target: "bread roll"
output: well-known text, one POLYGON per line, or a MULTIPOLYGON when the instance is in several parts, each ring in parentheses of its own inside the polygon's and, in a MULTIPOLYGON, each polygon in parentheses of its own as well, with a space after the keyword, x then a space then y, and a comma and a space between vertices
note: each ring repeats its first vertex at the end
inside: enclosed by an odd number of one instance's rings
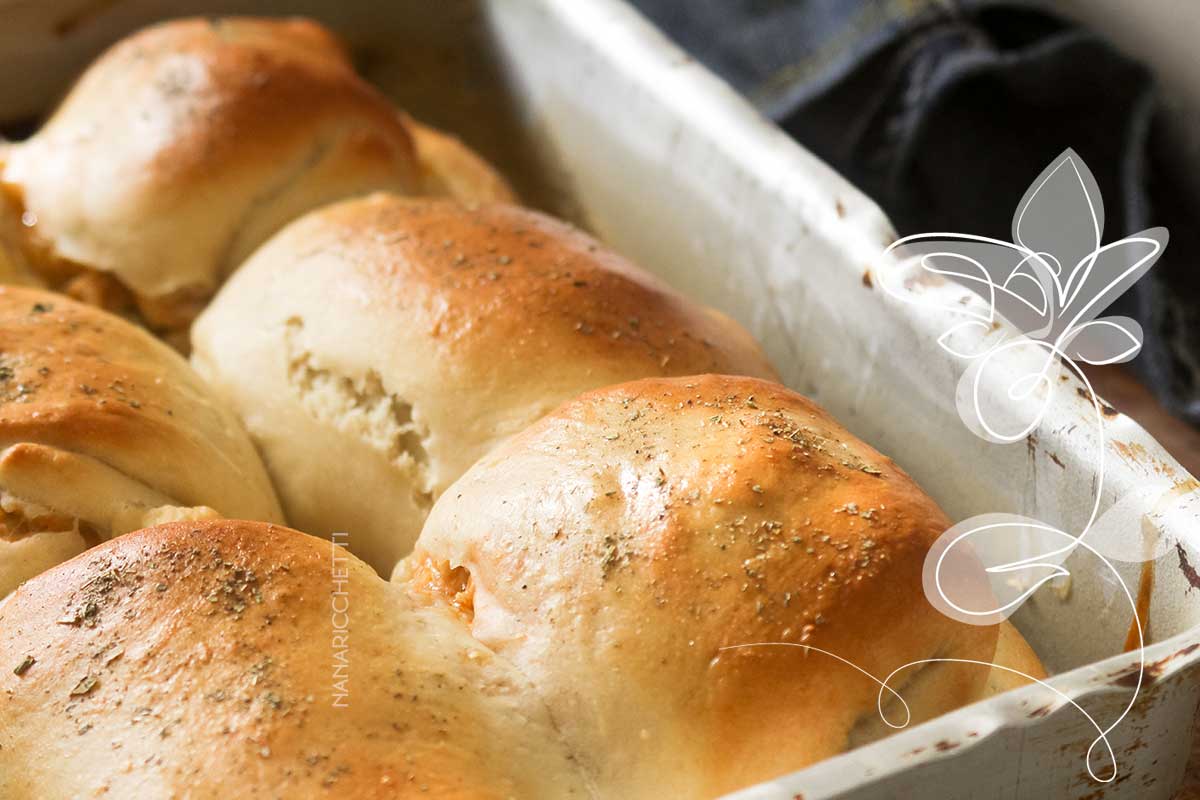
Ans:
MULTIPOLYGON (((712 797, 804 767, 889 729, 876 721, 879 686, 840 658, 881 679, 909 662, 932 658, 993 659, 998 629, 961 624, 939 613, 923 596, 921 574, 926 552, 950 523, 937 506, 892 462, 852 436, 818 406, 775 383, 712 375, 639 381, 584 394, 485 456, 436 503, 413 555, 401 564, 396 577, 433 605, 458 607, 481 643, 513 662, 543 694, 557 727, 593 782, 619 798, 712 797), (830 654, 786 646, 802 643, 830 654)), ((941 662, 905 669, 893 684, 907 701, 915 724, 980 698, 988 690, 986 667, 941 662)), ((903 710, 893 702, 889 719, 902 723, 903 710)))
POLYGON ((8 249, 0 241, 0 285, 29 286, 36 286, 40 284, 37 278, 27 267, 23 259, 16 253, 8 249))
POLYGON ((1000 694, 1027 684, 1028 678, 1043 679, 1047 678, 1047 672, 1033 649, 1012 623, 1005 622, 998 626, 999 634, 996 648, 992 661, 998 666, 990 671, 985 695, 990 696, 1000 694))
POLYGON ((457 138, 420 123, 406 116, 409 130, 413 137, 420 169, 420 194, 436 197, 450 197, 466 202, 516 202, 516 196, 498 172, 457 138))
MULTIPOLYGON (((572 798, 631 800, 714 797, 797 768, 877 735, 876 685, 838 657, 880 676, 921 658, 1023 658, 1041 669, 1012 626, 974 627, 941 616, 920 594, 923 555, 947 521, 895 465, 846 433, 816 406, 777 385, 747 378, 699 377, 639 381, 583 395, 487 456, 439 500, 417 547, 389 584, 333 543, 267 524, 233 521, 173 523, 122 536, 30 580, 0 604, 0 650, 13 666, 0 670, 0 796, 17 800, 51 797, 273 797, 572 798)), ((983 666, 937 663, 907 670, 895 682, 918 722, 995 691, 983 666)), ((904 718, 895 702, 886 709, 896 723, 904 718)))
POLYGON ((25 584, 0 605, 0 796, 10 800, 80 797, 220 799, 236 798, 589 798, 538 697, 512 665, 475 642, 454 612, 420 607, 353 557, 331 552, 331 543, 279 528, 244 521, 165 525, 118 538, 25 584))
MULTIPOLYGON (((23 236, 20 207, 9 194, 0 187, 0 285, 40 286, 41 282, 31 268, 19 244, 23 236)), ((5 145, 0 142, 0 164, 4 162, 5 145)))
POLYGON ((758 345, 731 319, 692 302, 572 228, 533 211, 502 205, 466 207, 450 201, 415 200, 380 194, 323 208, 292 224, 257 252, 223 289, 193 328, 193 365, 239 413, 263 455, 291 524, 317 535, 348 531, 351 549, 386 575, 409 550, 434 499, 486 451, 581 391, 638 377, 714 371, 774 376, 758 345))
POLYGON ((236 417, 215 399, 179 355, 141 329, 111 315, 45 291, 0 286, 0 542, 0 597, 9 592, 21 581, 112 536, 168 519, 227 515, 272 520, 281 519, 281 511, 260 460, 236 417))
MULTIPOLYGON (((311 21, 232 18, 178 20, 152 26, 118 43, 94 62, 39 133, 5 154, 0 177, 20 203, 26 223, 22 245, 30 261, 58 287, 118 310, 133 305, 141 319, 160 332, 182 332, 215 290, 249 253, 289 220, 325 203, 379 189, 415 194, 428 188, 475 197, 511 198, 511 192, 490 167, 453 140, 431 154, 432 164, 420 161, 430 145, 415 146, 408 122, 387 100, 356 74, 344 49, 330 32, 311 21), (443 168, 451 170, 444 181, 437 179, 443 168)), ((421 139, 442 141, 434 131, 421 139)))

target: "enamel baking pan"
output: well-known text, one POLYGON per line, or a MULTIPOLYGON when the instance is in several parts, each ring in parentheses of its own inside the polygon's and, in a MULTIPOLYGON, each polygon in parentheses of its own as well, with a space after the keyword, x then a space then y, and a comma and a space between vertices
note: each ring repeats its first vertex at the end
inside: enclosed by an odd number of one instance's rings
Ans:
MULTIPOLYGON (((140 0, 0 0, 0 119, 17 132, 48 107, 100 48, 140 25, 169 16, 198 13, 299 13, 319 18, 348 37, 366 74, 421 119, 452 129, 507 171, 528 202, 572 219, 690 294, 739 318, 762 340, 789 385, 819 400, 857 434, 897 460, 957 519, 987 512, 1020 513, 1067 529, 1091 508, 1097 455, 1105 455, 1102 503, 1168 480, 1179 503, 1165 516, 1152 497, 1137 512, 1167 545, 1151 566, 1116 563, 1127 586, 1145 589, 1150 623, 1140 688, 1137 653, 1121 654, 1132 613, 1114 578, 1087 551, 1076 551, 1066 563, 1071 579, 1044 586, 1013 618, 1054 674, 1051 691, 1036 685, 975 705, 733 796, 742 800, 841 798, 1168 798, 1182 776, 1200 690, 1200 575, 1200 517, 1193 479, 1132 420, 1107 408, 1101 447, 1094 408, 1079 382, 1065 372, 1050 408, 1029 438, 1014 445, 989 444, 970 432, 957 415, 954 392, 965 366, 936 343, 961 316, 901 302, 879 288, 885 249, 895 237, 889 223, 870 200, 756 114, 746 103, 618 0, 403 1, 179 2, 140 0), (1088 716, 1105 728, 1120 716, 1137 691, 1135 704, 1108 737, 1118 766, 1115 779, 1101 784, 1089 774, 1086 753, 1097 736, 1088 716)), ((925 280, 920 290, 946 307, 977 300, 958 285, 925 280)), ((1090 763, 1102 778, 1112 767, 1099 747, 1090 763)))

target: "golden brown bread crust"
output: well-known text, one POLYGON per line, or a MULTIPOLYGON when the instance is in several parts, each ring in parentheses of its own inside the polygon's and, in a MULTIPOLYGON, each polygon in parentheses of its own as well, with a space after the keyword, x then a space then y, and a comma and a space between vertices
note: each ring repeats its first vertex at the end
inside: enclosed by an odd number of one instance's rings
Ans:
POLYGON ((716 371, 774 377, 774 371, 750 335, 729 318, 689 300, 572 227, 530 210, 504 205, 469 205, 380 194, 323 208, 295 222, 266 244, 228 283, 193 328, 193 363, 241 415, 265 458, 291 523, 317 535, 349 530, 352 550, 385 574, 411 548, 431 501, 485 452, 580 391, 640 377, 716 371))
POLYGON ((465 202, 493 202, 516 203, 518 199, 506 180, 478 155, 457 138, 420 123, 406 115, 405 119, 414 141, 421 172, 421 194, 434 197, 449 197, 465 202))
MULTIPOLYGON (((115 303, 131 303, 150 327, 167 332, 184 330, 215 289, 251 251, 289 220, 325 203, 379 189, 418 194, 438 167, 421 164, 408 124, 390 102, 356 74, 342 46, 330 32, 310 20, 242 18, 176 20, 152 26, 117 43, 85 72, 57 111, 34 137, 3 154, 0 177, 25 214, 24 249, 27 259, 54 282, 84 297, 97 296, 96 287, 72 282, 82 274, 117 285, 98 293, 115 303)), ((448 188, 481 196, 510 197, 502 179, 459 144, 460 162, 470 161, 474 170, 448 188)))
POLYGON ((440 609, 420 608, 354 558, 334 560, 331 543, 265 524, 222 521, 167 525, 119 537, 27 583, 0 605, 0 795, 9 800, 40 800, 51 797, 242 798, 317 797, 500 800, 507 798, 581 798, 587 796, 535 693, 510 665, 474 641, 456 617, 440 609), (350 666, 335 676, 339 651, 350 666))
POLYGON ((994 656, 992 660, 999 668, 994 668, 989 674, 986 695, 996 695, 1029 684, 1028 678, 1043 679, 1047 678, 1047 673, 1038 656, 1016 627, 1007 621, 998 625, 999 635, 994 656))
MULTIPOLYGON (((0 186, 0 285, 39 286, 43 284, 31 268, 21 246, 24 235, 21 220, 21 208, 14 198, 0 186)), ((0 141, 0 171, 5 159, 5 154, 9 146, 0 141)))
POLYGON ((48 563, 28 552, 51 544, 50 539, 77 539, 79 530, 45 527, 60 516, 80 523, 86 537, 103 538, 142 527, 179 506, 210 516, 212 508, 229 515, 275 520, 282 518, 279 506, 257 453, 234 415, 216 400, 179 355, 142 330, 118 318, 47 291, 0 286, 0 511, 6 512, 0 529, 0 596, 48 563), (27 541, 31 533, 47 533, 40 543, 27 541))
MULTIPOLYGON (((936 657, 1037 662, 1013 628, 968 627, 939 614, 920 595, 923 554, 947 521, 896 465, 846 433, 818 407, 775 384, 749 378, 697 377, 644 380, 591 393, 571 402, 482 460, 439 501, 417 548, 390 584, 330 542, 261 523, 222 521, 173 523, 119 537, 30 581, 0 604, 0 650, 13 665, 0 669, 0 795, 15 800, 60 796, 308 797, 327 791, 350 797, 708 799, 803 766, 875 735, 877 686, 831 656, 842 657, 881 677, 907 662, 936 657), (778 643, 806 644, 832 653, 808 652, 778 643), (775 646, 724 650, 762 641, 775 646)), ((995 691, 982 667, 926 666, 896 681, 917 722, 995 691)))
MULTIPOLYGON (((545 695, 556 723, 599 785, 620 787, 613 796, 709 797, 793 770, 845 749, 861 721, 875 717, 878 685, 829 656, 788 646, 722 649, 757 642, 804 644, 822 648, 881 678, 910 661, 938 657, 992 659, 997 629, 964 625, 939 614, 922 596, 921 567, 930 544, 950 525, 944 514, 893 462, 853 437, 815 404, 778 385, 750 378, 695 376, 637 381, 588 393, 566 404, 481 460, 436 503, 413 556, 396 573, 422 599, 439 594, 428 564, 458 572, 441 602, 454 602, 470 616, 476 637, 515 663, 545 695)), ((987 669, 940 663, 909 670, 897 679, 918 722, 982 696, 987 669)))

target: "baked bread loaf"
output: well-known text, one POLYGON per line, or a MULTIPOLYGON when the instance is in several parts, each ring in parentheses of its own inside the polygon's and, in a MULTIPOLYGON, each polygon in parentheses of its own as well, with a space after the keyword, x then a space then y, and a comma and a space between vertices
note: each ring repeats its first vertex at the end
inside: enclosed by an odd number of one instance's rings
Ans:
MULTIPOLYGON (((0 191, 0 285, 40 286, 41 282, 30 267, 19 245, 22 237, 20 208, 7 193, 0 191)), ((0 143, 0 165, 4 160, 5 145, 0 143)))
POLYGON ((239 263, 286 222, 325 203, 379 189, 408 193, 443 191, 474 199, 510 199, 512 194, 502 178, 458 141, 421 127, 415 142, 412 123, 356 73, 345 51, 329 31, 310 21, 230 18, 178 20, 152 26, 118 43, 93 63, 38 134, 4 152, 0 178, 23 216, 21 247, 29 263, 55 286, 114 310, 131 309, 155 331, 178 335, 239 263))
POLYGON ((408 129, 413 138, 418 160, 420 194, 435 197, 449 197, 465 202, 516 202, 516 197, 506 181, 495 169, 456 137, 420 123, 405 114, 408 129))
POLYGON ((141 329, 114 316, 50 292, 0 286, 0 597, 8 593, 21 581, 108 538, 165 520, 225 515, 278 521, 282 515, 261 461, 235 416, 216 400, 179 355, 141 329))
POLYGON ((193 328, 193 364, 240 415, 266 461, 290 524, 318 536, 347 531, 351 550, 386 575, 410 549, 432 502, 482 454, 581 391, 639 377, 717 372, 775 376, 756 342, 731 319, 687 299, 577 230, 533 211, 505 205, 464 206, 457 203, 379 194, 323 208, 292 224, 255 253, 222 290, 193 328))
MULTIPOLYGON (((962 624, 940 614, 923 596, 921 574, 926 552, 950 523, 936 505, 893 462, 853 437, 818 406, 779 385, 746 377, 696 376, 638 381, 589 393, 573 400, 483 458, 436 503, 414 553, 400 565, 396 577, 435 606, 457 606, 481 644, 515 664, 545 699, 557 729, 588 775, 610 798, 713 797, 802 767, 886 732, 877 712, 878 685, 839 657, 881 679, 908 662, 939 658, 993 660, 999 629, 962 624), (810 645, 824 654, 777 643, 810 645)), ((917 723, 985 696, 990 671, 978 665, 934 662, 904 670, 894 682, 917 723)), ((903 709, 895 701, 884 707, 893 722, 904 722, 903 709)), ((1035 660, 1010 666, 1041 671, 1035 660)))
MULTIPOLYGON (((169 524, 119 537, 28 582, 0 605, 0 649, 13 665, 0 671, 0 795, 15 800, 64 796, 309 797, 326 790, 345 797, 709 799, 805 765, 887 731, 877 720, 877 686, 838 657, 880 676, 923 658, 1026 659, 1018 668, 1040 670, 1015 629, 966 626, 939 614, 922 598, 919 580, 924 553, 946 521, 934 504, 891 462, 850 436, 816 406, 775 384, 744 378, 701 376, 640 381, 583 395, 484 458, 438 502, 417 548, 389 584, 333 543, 259 523, 220 521, 169 524)), ((977 665, 932 663, 903 672, 895 684, 917 722, 988 694, 989 671, 977 665)), ((905 717, 894 703, 885 710, 897 724, 905 717)))
POLYGON ((231 798, 556 798, 590 798, 541 701, 513 666, 477 643, 453 611, 419 606, 356 559, 331 557, 331 543, 259 523, 221 521, 167 525, 120 537, 25 584, 0 605, 0 797, 10 800, 95 797, 224 800, 231 798), (83 622, 55 624, 78 616, 80 608, 93 609, 83 622))

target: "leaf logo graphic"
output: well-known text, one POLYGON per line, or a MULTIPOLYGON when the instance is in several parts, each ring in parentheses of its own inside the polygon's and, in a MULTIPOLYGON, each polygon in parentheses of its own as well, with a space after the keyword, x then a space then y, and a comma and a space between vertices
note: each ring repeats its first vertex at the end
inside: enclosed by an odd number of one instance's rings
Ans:
POLYGON ((969 362, 955 395, 960 416, 968 428, 987 441, 1005 444, 1024 440, 1038 427, 1060 381, 1050 379, 1064 366, 1077 374, 1087 388, 1095 414, 1097 439, 1094 502, 1087 524, 1075 535, 1029 517, 1006 513, 982 514, 957 523, 939 537, 926 555, 922 579, 926 598, 946 616, 974 625, 993 625, 1006 619, 1046 582, 1071 577, 1064 562, 1079 546, 1088 550, 1114 575, 1129 604, 1139 637, 1137 686, 1120 716, 1106 728, 1072 698, 1049 683, 1003 665, 953 658, 932 658, 903 664, 881 678, 831 651, 792 642, 753 642, 721 648, 793 647, 821 654, 864 674, 878 685, 878 712, 888 727, 904 728, 910 720, 908 705, 891 683, 915 666, 951 661, 1020 674, 1078 711, 1097 733, 1084 759, 1093 780, 1108 784, 1118 776, 1117 762, 1108 735, 1130 713, 1140 691, 1145 668, 1141 624, 1132 594, 1109 559, 1136 561, 1157 558, 1172 544, 1160 530, 1183 526, 1166 521, 1174 513, 1192 514, 1200 493, 1166 481, 1137 488, 1099 515, 1104 479, 1104 423, 1101 405, 1079 363, 1110 364, 1131 360, 1142 348, 1142 330, 1132 318, 1098 316, 1153 266, 1168 242, 1165 228, 1157 228, 1102 246, 1104 219, 1102 200, 1092 173, 1073 150, 1067 149, 1041 173, 1022 198, 1013 219, 1011 243, 972 235, 941 233, 904 237, 889 247, 878 277, 888 294, 906 303, 938 308, 964 318, 937 338, 942 349, 969 362), (947 300, 947 292, 923 292, 923 284, 944 282, 948 278, 970 289, 982 302, 947 300), (1091 763, 1098 749, 1106 754, 1110 769, 1098 776, 1091 763), (889 719, 884 709, 894 701, 903 713, 899 722, 889 719), (1141 539, 1129 536, 1140 528, 1141 539))
MULTIPOLYGON (((992 340, 987 348, 970 350, 956 344, 957 335, 974 328, 978 335, 992 331, 999 319, 1066 359, 1098 365, 1129 361, 1141 350, 1142 332, 1137 322, 1127 317, 1097 317, 1155 264, 1169 240, 1166 228, 1154 228, 1106 245, 1101 243, 1104 226, 1103 202, 1092 172, 1073 150, 1067 149, 1034 181, 1018 205, 1012 224, 1012 242, 961 234, 938 233, 907 236, 890 245, 888 252, 901 262, 917 262, 924 272, 956 280, 985 300, 985 310, 946 307, 970 317, 941 336, 939 342, 950 354, 969 359, 984 357, 1008 338, 1005 334, 992 340)), ((882 283, 891 294, 910 303, 913 294, 891 280, 882 283)))
MULTIPOLYGON (((1107 365, 1134 359, 1142 347, 1142 329, 1132 318, 1100 315, 1154 265, 1169 241, 1166 228, 1155 228, 1103 245, 1104 207, 1093 173, 1071 148, 1052 162, 1027 189, 1012 219, 1012 242, 947 232, 903 237, 888 248, 890 268, 879 271, 880 283, 888 294, 907 303, 934 307, 964 318, 938 337, 942 349, 969 362, 955 394, 959 415, 967 427, 983 439, 1002 444, 1024 441, 1040 424, 1060 382, 1053 379, 1064 367, 1076 373, 1085 385, 1095 413, 1096 454, 1094 502, 1087 523, 1077 535, 1020 514, 988 513, 961 521, 943 533, 928 553, 922 577, 926 596, 944 615, 969 624, 991 625, 1006 619, 1047 582, 1071 577, 1064 562, 1080 546, 1092 552, 1123 588, 1140 638, 1142 626, 1132 594, 1109 559, 1138 562, 1158 557, 1172 544, 1162 533, 1164 519, 1200 501, 1200 493, 1167 483, 1137 488, 1099 514, 1104 481, 1104 421, 1100 402, 1080 364, 1107 365), (972 291, 982 302, 946 301, 946 292, 924 292, 922 285, 953 280, 972 291)), ((1087 755, 1088 772, 1096 781, 1111 782, 1118 770, 1107 736, 1131 710, 1141 686, 1144 661, 1139 647, 1138 685, 1122 715, 1105 729, 1079 708, 1098 733, 1087 755), (1091 767, 1094 750, 1103 744, 1112 772, 1099 778, 1091 767)))

